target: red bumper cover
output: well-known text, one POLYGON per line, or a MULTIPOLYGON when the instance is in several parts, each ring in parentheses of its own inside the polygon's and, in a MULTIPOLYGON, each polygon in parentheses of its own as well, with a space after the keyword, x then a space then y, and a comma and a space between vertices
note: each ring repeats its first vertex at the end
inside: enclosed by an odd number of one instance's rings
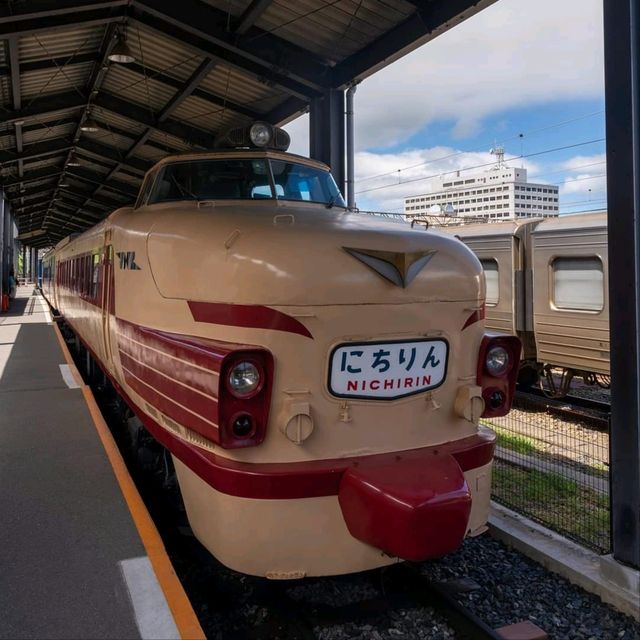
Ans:
POLYGON ((457 549, 464 538, 471 509, 471 494, 459 464, 452 455, 435 453, 425 458, 410 460, 400 459, 375 465, 352 467, 346 470, 342 477, 338 494, 340 506, 349 531, 354 537, 387 553, 408 560, 419 561, 444 555, 457 549))

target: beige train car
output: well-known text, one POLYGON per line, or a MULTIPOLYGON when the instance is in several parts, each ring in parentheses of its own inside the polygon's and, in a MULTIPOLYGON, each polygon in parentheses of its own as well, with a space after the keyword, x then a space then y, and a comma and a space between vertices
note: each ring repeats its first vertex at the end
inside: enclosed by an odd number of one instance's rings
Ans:
POLYGON ((515 337, 486 335, 481 312, 485 293, 482 268, 472 252, 454 238, 348 212, 326 165, 278 150, 250 148, 164 158, 147 174, 135 207, 120 209, 85 234, 61 242, 45 259, 43 289, 147 431, 170 452, 190 524, 197 538, 225 565, 242 572, 278 579, 359 571, 407 559, 418 560, 444 555, 487 527, 494 434, 478 424, 480 416, 504 415, 511 407, 520 343, 515 337))
POLYGON ((587 381, 607 386, 609 382, 609 347, 607 226, 606 212, 552 218, 469 225, 447 228, 473 250, 483 265, 487 281, 486 312, 487 327, 513 333, 521 338, 523 345, 521 376, 523 381, 530 382, 539 374, 545 375, 553 393, 564 395, 574 375, 584 376, 587 381), (560 385, 549 376, 550 367, 564 370, 560 385))
POLYGON ((533 339, 533 307, 526 293, 531 284, 531 271, 526 261, 531 240, 530 233, 539 220, 525 220, 486 224, 472 224, 450 229, 478 256, 484 270, 486 281, 486 295, 485 320, 487 329, 513 334, 520 336, 523 346, 522 361, 536 360, 535 343, 533 339))
POLYGON ((608 285, 607 221, 605 212, 557 217, 541 221, 531 233, 531 263, 533 288, 534 332, 539 361, 574 371, 577 375, 592 376, 602 380, 610 376, 610 354, 608 285))

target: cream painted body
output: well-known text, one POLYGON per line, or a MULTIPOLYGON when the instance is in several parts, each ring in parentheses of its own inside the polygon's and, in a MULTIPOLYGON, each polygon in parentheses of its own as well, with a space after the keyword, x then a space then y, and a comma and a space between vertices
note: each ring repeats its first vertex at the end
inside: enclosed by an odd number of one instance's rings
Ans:
MULTIPOLYGON (((361 542, 350 535, 341 512, 337 496, 331 496, 291 500, 261 500, 231 497, 213 489, 178 460, 174 458, 190 524, 196 536, 223 564, 240 572, 277 579, 286 579, 358 572, 399 562, 398 558, 390 557, 380 550, 361 542)), ((485 532, 490 500, 491 467, 491 463, 464 473, 472 497, 472 506, 467 535, 472 536, 485 532)))
MULTIPOLYGON (((177 202, 115 211, 106 221, 56 249, 57 261, 112 244, 114 253, 135 252, 136 270, 119 268, 115 257, 115 317, 72 295, 44 287, 49 299, 93 350, 109 372, 141 410, 175 435, 224 457, 250 463, 310 461, 406 450, 449 442, 477 433, 477 416, 470 422, 453 405, 462 388, 475 387, 479 346, 485 329, 481 321, 462 329, 468 317, 484 303, 484 280, 480 263, 462 243, 446 235, 419 230, 315 204, 258 200, 215 203, 177 202), (116 317, 151 329, 267 348, 275 358, 274 383, 266 438, 260 446, 225 450, 164 416, 126 384, 118 354, 116 317), (422 337, 445 338, 450 348, 445 382, 435 390, 391 401, 342 399, 331 396, 327 387, 329 352, 342 342, 411 339, 422 337), (226 326, 194 321, 187 300, 194 301, 268 306, 293 317, 305 326, 314 338, 282 331, 226 326), (435 250, 436 254, 407 288, 396 286, 347 253, 343 247, 391 251, 435 250), (303 405, 308 408, 314 431, 302 444, 293 443, 284 432, 303 405)), ((284 572, 318 575, 362 570, 395 561, 351 537, 346 528, 336 496, 295 500, 253 500, 220 494, 174 457, 181 490, 191 524, 199 540, 229 567, 256 575, 284 572)), ((488 516, 490 469, 490 465, 467 473, 474 498, 468 532, 481 530, 488 516)))

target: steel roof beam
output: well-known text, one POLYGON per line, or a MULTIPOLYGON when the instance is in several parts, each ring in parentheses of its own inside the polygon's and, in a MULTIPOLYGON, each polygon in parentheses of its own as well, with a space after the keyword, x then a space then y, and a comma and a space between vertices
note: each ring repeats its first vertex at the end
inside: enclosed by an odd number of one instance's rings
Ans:
POLYGON ((202 61, 183 86, 164 107, 158 115, 157 120, 160 123, 168 119, 171 113, 177 109, 180 105, 185 100, 191 95, 196 88, 213 69, 218 63, 214 60, 209 58, 202 61))
MULTIPOLYGON (((99 199, 98 197, 91 199, 97 206, 112 210, 124 204, 122 200, 108 194, 104 194, 99 199)), ((71 191, 65 188, 60 188, 57 194, 61 197, 67 196, 71 199, 77 199, 81 201, 85 200, 88 194, 86 191, 71 191)))
POLYGON ((300 115, 309 111, 310 106, 308 102, 295 97, 291 97, 286 100, 266 114, 265 113, 264 120, 276 125, 280 125, 285 124, 300 115))
MULTIPOLYGON (((88 194, 85 192, 79 192, 59 189, 56 196, 56 202, 58 199, 70 204, 77 202, 83 202, 88 194)), ((97 199, 93 201, 95 206, 107 210, 112 210, 114 207, 112 202, 107 203, 103 200, 97 199)))
MULTIPOLYGON (((129 130, 126 130, 112 125, 106 122, 94 114, 93 118, 101 129, 106 132, 115 134, 135 141, 137 138, 137 134, 129 130)), ((176 153, 180 151, 169 145, 156 142, 152 140, 148 140, 146 144, 165 153, 176 153)))
POLYGON ((35 182, 41 180, 58 177, 61 170, 59 169, 55 170, 50 167, 45 167, 45 168, 34 170, 29 174, 28 170, 26 176, 22 179, 7 181, 0 183, 5 190, 11 189, 23 183, 27 184, 31 182, 35 182))
MULTIPOLYGON (((313 82, 309 83, 299 76, 294 76, 284 69, 284 60, 267 62, 276 53, 282 53, 282 49, 275 49, 271 53, 265 48, 260 56, 237 52, 237 47, 220 44, 215 37, 198 29, 195 25, 204 23, 190 20, 188 24, 181 20, 145 6, 145 12, 135 11, 132 17, 138 22, 155 31, 184 43, 204 55, 212 57, 221 63, 251 75, 259 81, 275 86, 298 97, 309 99, 319 96, 323 86, 313 82)), ((296 55, 291 57, 299 61, 308 59, 311 54, 301 48, 296 55)), ((182 12, 182 3, 172 3, 174 14, 182 12)), ((214 9, 202 3, 201 8, 214 9)), ((138 6, 140 2, 134 2, 134 7, 138 6)), ((227 37, 235 35, 226 33, 227 37)), ((164 8, 171 10, 169 6, 164 8)))
MULTIPOLYGON (((80 230, 84 230, 93 224, 91 223, 87 224, 86 220, 82 222, 77 222, 70 217, 68 218, 57 216, 51 213, 47 217, 47 219, 58 223, 64 225, 60 228, 63 228, 69 225, 73 226, 80 230)), ((40 224, 44 224, 44 220, 42 220, 40 224)))
POLYGON ((42 96, 37 100, 19 110, 10 111, 2 115, 2 121, 5 123, 12 123, 33 118, 37 118, 41 120, 47 117, 51 117, 52 113, 65 110, 83 108, 86 104, 88 98, 80 92, 78 90, 42 96))
POLYGON ((44 188, 37 190, 32 191, 28 194, 22 193, 20 194, 19 199, 23 202, 22 206, 27 207, 32 206, 34 202, 38 202, 45 201, 50 198, 54 187, 50 185, 48 188, 44 188))
POLYGON ((25 146, 21 155, 12 151, 0 150, 0 164, 4 165, 18 162, 20 159, 24 161, 49 155, 61 154, 69 150, 72 145, 68 140, 64 139, 55 139, 57 140, 36 143, 25 146))
MULTIPOLYGON (((20 75, 34 71, 53 70, 71 65, 97 61, 97 53, 89 52, 70 55, 20 63, 19 68, 20 75)), ((10 66, 0 66, 0 77, 5 77, 11 75, 12 71, 10 66)))
POLYGON ((207 131, 186 125, 176 120, 168 119, 161 123, 156 121, 145 107, 128 102, 116 96, 102 92, 95 98, 94 105, 135 121, 155 130, 180 138, 189 144, 207 149, 213 148, 215 137, 207 131))
POLYGON ((0 39, 9 35, 27 34, 45 30, 49 31, 81 24, 85 26, 99 25, 120 20, 125 15, 127 0, 95 1, 90 0, 83 2, 76 0, 31 0, 17 4, 13 2, 3 3, 0 7, 0 39))
MULTIPOLYGON (((263 113, 252 109, 206 90, 196 87, 192 93, 193 96, 201 98, 207 101, 245 116, 253 120, 263 119, 264 115, 263 113)), ((127 65, 127 69, 135 72, 150 79, 175 88, 179 90, 184 86, 184 81, 149 67, 134 62, 127 65)))
POLYGON ((21 90, 20 79, 19 58, 18 37, 9 37, 7 43, 12 92, 13 108, 16 111, 20 110, 21 106, 21 90))
POLYGON ((204 40, 221 55, 222 60, 250 71, 254 69, 258 73, 278 83, 284 83, 283 88, 302 90, 307 96, 310 90, 312 95, 326 88, 328 61, 272 33, 249 26, 246 33, 239 35, 227 30, 228 13, 198 0, 132 0, 135 18, 141 13, 143 21, 156 19, 186 33, 177 37, 187 44, 192 44, 194 38, 204 40))
POLYGON ((114 147, 109 146, 87 139, 81 139, 77 145, 77 149, 85 153, 109 160, 116 164, 121 162, 125 164, 133 170, 143 174, 152 166, 152 163, 138 158, 128 158, 125 163, 124 152, 114 147))
POLYGON ((56 197, 55 202, 51 203, 53 208, 57 207, 64 208, 74 213, 82 210, 87 217, 91 217, 95 221, 103 218, 114 209, 112 206, 108 206, 97 203, 91 206, 80 206, 77 201, 67 198, 71 194, 65 193, 59 193, 56 197))
MULTIPOLYGON (((99 157, 93 153, 85 151, 82 147, 76 145, 77 156, 84 162, 93 164, 110 171, 113 166, 114 161, 99 157)), ((143 173, 139 170, 132 167, 127 166, 122 168, 122 171, 126 173, 129 176, 138 180, 142 178, 143 173)))
MULTIPOLYGON (((170 114, 186 99, 191 95, 194 90, 202 80, 217 64, 213 59, 205 59, 198 67, 184 84, 183 88, 176 93, 160 112, 157 117, 157 122, 161 123, 167 120, 170 114)), ((148 128, 134 143, 127 151, 124 158, 126 160, 134 156, 138 149, 145 144, 152 133, 153 128, 148 128)), ((106 178, 107 180, 113 177, 125 163, 123 161, 115 166, 109 173, 106 178)), ((94 196, 103 187, 99 186, 94 192, 94 196)))
POLYGON ((494 3, 497 0, 424 0, 412 3, 419 7, 415 13, 367 46, 336 65, 330 72, 332 77, 331 84, 333 88, 344 88, 355 80, 360 81, 445 31, 494 3))
POLYGON ((94 184, 100 185, 105 188, 121 193, 124 197, 137 197, 138 190, 124 182, 112 179, 107 181, 104 175, 79 167, 74 167, 66 170, 66 175, 68 178, 80 180, 94 184))
POLYGON ((246 33, 250 27, 252 27, 259 18, 266 10, 271 5, 273 0, 252 0, 252 1, 242 14, 237 21, 237 25, 235 28, 235 33, 240 34, 246 33))
POLYGON ((33 197, 33 195, 45 192, 51 191, 54 187, 50 181, 49 184, 44 184, 33 186, 29 189, 13 193, 13 199, 17 199, 33 197))
MULTIPOLYGON (((77 117, 66 117, 54 119, 54 121, 47 127, 47 123, 46 113, 42 118, 39 118, 40 122, 29 124, 24 123, 21 127, 23 135, 24 134, 36 131, 42 131, 55 126, 61 126, 71 124, 76 124, 78 121, 77 117)), ((0 143, 2 146, 6 146, 4 143, 5 139, 13 135, 13 132, 9 129, 8 129, 0 134, 0 143)))
POLYGON ((51 195, 45 195, 38 198, 34 198, 29 204, 22 204, 18 206, 14 203, 13 206, 13 211, 17 212, 20 211, 37 206, 42 203, 48 203, 51 199, 51 195))
MULTIPOLYGON (((110 24, 106 29, 100 49, 97 60, 93 67, 88 81, 86 85, 87 104, 84 112, 80 115, 73 138, 73 143, 77 144, 82 132, 81 127, 84 120, 90 103, 100 89, 108 69, 108 57, 116 43, 116 25, 110 24)), ((58 193, 62 179, 62 174, 58 181, 58 188, 55 192, 58 193)), ((71 150, 65 161, 65 166, 69 160, 71 150)))
MULTIPOLYGON (((98 221, 104 219, 105 213, 103 210, 94 210, 93 208, 85 207, 79 215, 83 215, 94 224, 98 221)), ((76 215, 78 212, 78 208, 76 204, 70 204, 63 200, 56 200, 51 209, 51 211, 58 209, 65 209, 64 213, 69 213, 69 215, 76 215)))

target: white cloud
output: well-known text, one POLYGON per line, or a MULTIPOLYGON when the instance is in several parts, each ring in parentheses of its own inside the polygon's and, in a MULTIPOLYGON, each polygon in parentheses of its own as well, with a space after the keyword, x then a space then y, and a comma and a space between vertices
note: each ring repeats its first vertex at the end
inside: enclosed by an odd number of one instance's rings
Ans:
POLYGON ((587 155, 589 156, 581 155, 575 156, 561 163, 562 168, 568 171, 573 171, 590 167, 594 172, 601 173, 605 170, 606 160, 606 153, 599 153, 601 154, 587 155))
POLYGON ((488 8, 364 81, 356 92, 356 141, 359 149, 399 144, 435 120, 451 120, 454 135, 461 137, 477 132, 484 118, 506 109, 558 101, 602 97, 603 86, 602 0, 537 0, 533 2, 518 0, 501 0, 488 8))
MULTIPOLYGON (((548 104, 559 101, 603 98, 602 0, 537 0, 533 2, 518 0, 501 0, 361 83, 355 95, 356 155, 357 204, 363 208, 400 211, 403 197, 427 192, 429 188, 428 176, 491 162, 488 154, 461 151, 447 147, 408 149, 398 153, 371 152, 404 142, 436 121, 450 123, 452 137, 461 139, 477 133, 489 117, 514 108, 548 104), (363 182, 363 178, 389 172, 393 174, 363 182), (362 191, 389 185, 376 191, 362 191)), ((604 179, 593 177, 604 173, 603 154, 577 157, 559 164, 525 162, 530 178, 562 185, 561 194, 574 200, 579 196, 588 201, 597 190, 601 191, 604 179)), ((286 126, 292 138, 291 152, 308 155, 308 116, 304 116, 286 126)))
MULTIPOLYGON (((454 137, 462 138, 477 133, 486 117, 508 109, 568 100, 602 98, 604 90, 602 27, 602 0, 540 0, 525 2, 521 0, 501 0, 362 82, 355 95, 356 125, 356 144, 359 150, 400 144, 435 121, 450 121, 454 137)), ((306 116, 290 124, 286 129, 302 134, 292 138, 294 147, 302 151, 308 150, 308 120, 306 116)))
MULTIPOLYGON (((403 207, 403 198, 426 193, 432 188, 431 179, 447 174, 453 175, 459 170, 462 175, 474 173, 488 169, 494 164, 495 158, 485 152, 469 152, 449 147, 438 146, 426 149, 411 149, 397 153, 376 153, 361 151, 356 154, 356 202, 359 208, 394 212, 401 211, 403 207)), ((540 167, 532 162, 525 161, 524 165, 531 173, 540 172, 540 167)))

